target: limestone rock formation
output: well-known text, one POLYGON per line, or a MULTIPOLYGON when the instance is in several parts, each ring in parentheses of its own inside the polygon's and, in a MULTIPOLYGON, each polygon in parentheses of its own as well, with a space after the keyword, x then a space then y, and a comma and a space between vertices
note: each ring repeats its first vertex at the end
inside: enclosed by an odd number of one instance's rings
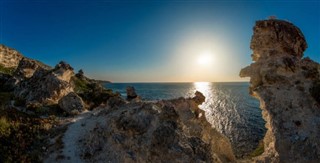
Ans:
POLYGON ((286 21, 278 20, 264 20, 256 22, 250 48, 253 50, 252 58, 255 62, 240 71, 240 77, 250 77, 250 93, 255 97, 260 100, 260 106, 262 110, 263 117, 266 121, 267 132, 264 139, 264 153, 260 156, 256 158, 256 161, 271 162, 320 162, 320 68, 319 64, 308 58, 302 58, 304 50, 308 47, 303 35, 299 28, 286 21))
POLYGON ((76 93, 72 92, 70 92, 70 93, 63 97, 58 101, 59 107, 68 113, 68 114, 75 115, 80 113, 85 110, 85 105, 81 98, 76 93))
POLYGON ((0 44, 0 66, 2 66, 8 68, 16 68, 18 65, 20 61, 23 57, 19 52, 4 45, 0 44))
POLYGON ((143 102, 127 103, 113 107, 108 107, 93 118, 97 121, 92 129, 88 130, 86 134, 81 135, 74 141, 79 142, 76 153, 80 154, 81 158, 88 162, 104 162, 107 160, 111 162, 205 162, 231 162, 235 160, 230 143, 227 138, 215 130, 206 120, 204 111, 198 108, 199 103, 193 99, 178 98, 180 99, 159 101, 154 103, 150 102, 143 102), (199 114, 195 114, 192 110, 199 110, 199 114))
POLYGON ((68 64, 64 62, 60 62, 55 68, 51 70, 47 70, 39 67, 34 73, 32 77, 22 82, 15 88, 14 92, 16 97, 20 98, 25 100, 27 104, 30 103, 39 103, 44 104, 57 103, 59 99, 60 99, 64 96, 73 91, 73 88, 70 82, 71 77, 74 75, 72 67, 68 64))
POLYGON ((19 82, 28 78, 31 78, 36 70, 40 68, 48 70, 52 68, 38 61, 30 59, 25 57, 17 51, 8 47, 4 45, 0 45, 0 74, 2 74, 2 76, 7 76, 7 77, 4 81, 3 77, 1 88, 2 90, 11 91, 16 87, 19 82))

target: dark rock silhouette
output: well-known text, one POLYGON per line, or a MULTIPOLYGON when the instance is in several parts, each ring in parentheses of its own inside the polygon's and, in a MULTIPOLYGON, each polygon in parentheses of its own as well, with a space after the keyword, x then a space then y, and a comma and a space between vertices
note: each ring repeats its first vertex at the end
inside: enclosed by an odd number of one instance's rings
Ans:
POLYGON ((131 100, 137 98, 138 96, 135 91, 135 88, 131 86, 127 86, 126 89, 127 96, 127 100, 131 100))

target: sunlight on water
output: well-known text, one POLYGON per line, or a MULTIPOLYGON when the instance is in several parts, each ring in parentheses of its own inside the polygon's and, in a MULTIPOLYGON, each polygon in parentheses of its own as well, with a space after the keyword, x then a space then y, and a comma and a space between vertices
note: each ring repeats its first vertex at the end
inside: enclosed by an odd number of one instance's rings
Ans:
POLYGON ((210 89, 212 85, 212 83, 208 82, 195 82, 193 83, 195 88, 195 89, 203 93, 203 94, 211 92, 210 91, 210 89))
POLYGON ((210 100, 213 96, 213 92, 212 87, 213 89, 213 83, 209 82, 194 82, 193 85, 194 85, 194 89, 189 91, 193 91, 189 93, 193 95, 190 96, 193 96, 195 91, 199 91, 206 97, 206 101, 201 106, 200 104, 200 108, 206 111, 208 110, 208 105, 210 100))
POLYGON ((257 116, 261 115, 259 108, 253 109, 253 107, 258 105, 255 100, 251 99, 248 95, 244 96, 240 85, 229 83, 219 83, 221 84, 206 82, 197 82, 193 83, 194 87, 189 94, 193 95, 195 91, 200 91, 206 98, 205 102, 198 107, 205 111, 206 119, 210 122, 212 126, 225 135, 229 138, 235 150, 236 155, 241 157, 244 153, 248 152, 254 148, 257 143, 257 140, 262 139, 261 135, 264 131, 264 129, 259 127, 256 131, 249 129, 254 127, 258 128, 255 123, 259 124, 259 126, 263 126, 263 122, 257 120, 257 116), (256 139, 253 144, 247 143, 248 142, 254 142, 250 138, 256 139))

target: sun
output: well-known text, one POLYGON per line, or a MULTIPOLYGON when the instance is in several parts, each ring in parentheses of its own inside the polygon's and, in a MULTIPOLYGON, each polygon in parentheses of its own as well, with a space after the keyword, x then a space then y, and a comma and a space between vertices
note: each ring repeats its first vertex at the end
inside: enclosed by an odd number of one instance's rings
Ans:
POLYGON ((197 63, 200 65, 208 65, 212 63, 212 58, 213 54, 209 51, 204 51, 206 52, 202 52, 199 56, 197 60, 197 63))

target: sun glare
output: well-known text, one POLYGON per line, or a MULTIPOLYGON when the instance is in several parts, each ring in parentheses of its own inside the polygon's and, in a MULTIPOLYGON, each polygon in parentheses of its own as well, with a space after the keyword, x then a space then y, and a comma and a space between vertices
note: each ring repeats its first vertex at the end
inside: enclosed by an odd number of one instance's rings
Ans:
POLYGON ((208 82, 195 82, 193 83, 195 88, 195 89, 203 93, 206 93, 210 88, 212 83, 208 82))
POLYGON ((197 60, 198 64, 203 65, 207 65, 211 63, 212 61, 212 53, 210 52, 202 52, 204 53, 200 54, 197 60))

